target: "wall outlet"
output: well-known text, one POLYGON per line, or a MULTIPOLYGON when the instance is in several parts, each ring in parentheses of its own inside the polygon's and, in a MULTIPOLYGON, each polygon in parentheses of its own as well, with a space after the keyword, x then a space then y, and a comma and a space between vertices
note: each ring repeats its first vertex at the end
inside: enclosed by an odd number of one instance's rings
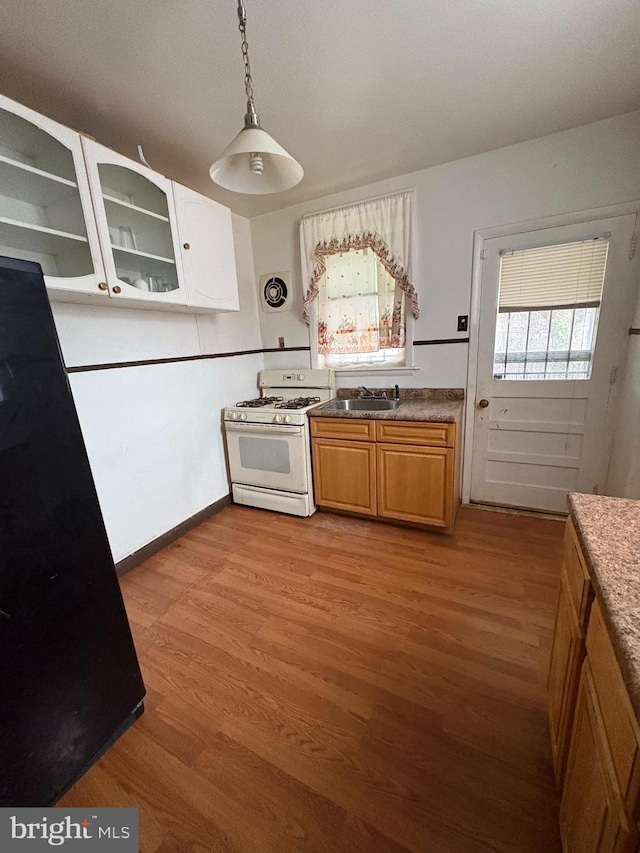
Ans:
POLYGON ((279 348, 284 349, 285 347, 285 340, 284 336, 279 336, 278 341, 279 348))
POLYGON ((457 320, 457 332, 468 332, 468 315, 458 315, 457 320))

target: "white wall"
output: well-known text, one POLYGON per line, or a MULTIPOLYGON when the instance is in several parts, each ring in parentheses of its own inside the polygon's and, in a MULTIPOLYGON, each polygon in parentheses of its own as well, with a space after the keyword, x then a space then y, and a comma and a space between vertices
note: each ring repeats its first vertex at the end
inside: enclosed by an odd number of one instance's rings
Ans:
MULTIPOLYGON (((640 111, 517 145, 318 199, 258 217, 251 221, 256 276, 278 270, 292 270, 295 301, 292 312, 267 314, 259 312, 263 347, 278 347, 278 336, 284 335, 286 347, 309 345, 308 329, 301 320, 302 296, 298 231, 300 216, 307 213, 415 186, 418 210, 418 259, 415 282, 420 298, 421 316, 415 327, 415 340, 463 338, 467 335, 456 332, 457 315, 469 313, 470 302, 473 235, 477 230, 640 199, 640 111)), ((421 387, 466 386, 467 344, 415 347, 415 362, 422 369, 414 374, 398 377, 399 385, 421 387)), ((291 365, 291 356, 303 356, 307 362, 308 353, 268 354, 268 367, 291 365)), ((388 384, 388 378, 367 376, 366 385, 388 384)), ((338 385, 360 384, 351 377, 340 378, 338 385)))
MULTIPOLYGON (((207 506, 229 493, 220 410, 234 400, 256 395, 257 372, 264 365, 261 354, 72 373, 71 384, 114 557, 118 561, 207 506)), ((249 220, 234 214, 233 224, 240 297, 239 313, 199 315, 89 307, 54 302, 53 311, 67 367, 261 349, 249 220)))
MULTIPOLYGON (((617 425, 609 476, 607 481, 608 493, 631 498, 640 499, 640 335, 629 336, 629 343, 627 360, 616 421, 617 425)), ((639 286, 638 302, 632 327, 640 330, 640 288, 639 286)))

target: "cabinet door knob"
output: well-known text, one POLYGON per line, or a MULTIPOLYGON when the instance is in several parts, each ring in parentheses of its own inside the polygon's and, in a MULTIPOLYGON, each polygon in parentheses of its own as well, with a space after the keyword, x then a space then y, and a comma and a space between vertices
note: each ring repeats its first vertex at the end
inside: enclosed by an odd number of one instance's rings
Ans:
POLYGON ((108 290, 108 284, 105 282, 100 282, 98 285, 99 289, 102 291, 104 291, 108 290))
POLYGON ((118 294, 122 293, 121 292, 121 287, 118 285, 117 285, 113 287, 113 293, 118 294))
POLYGON ((486 399, 481 399, 478 404, 480 408, 487 408, 489 405, 489 401, 486 399))
POLYGON ((184 242, 183 247, 185 250, 189 250, 190 249, 190 245, 189 243, 185 243, 184 242))

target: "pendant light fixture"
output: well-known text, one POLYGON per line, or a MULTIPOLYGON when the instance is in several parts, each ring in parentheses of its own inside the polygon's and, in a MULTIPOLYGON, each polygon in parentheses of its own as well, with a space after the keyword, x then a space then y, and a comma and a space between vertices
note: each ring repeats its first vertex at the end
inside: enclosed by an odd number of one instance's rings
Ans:
POLYGON ((247 100, 247 110, 244 122, 244 127, 210 168, 210 176, 213 181, 225 189, 248 194, 262 194, 275 193, 291 188, 300 182, 304 174, 302 166, 261 127, 259 117, 255 110, 246 31, 246 13, 242 0, 238 0, 237 11, 242 42, 242 51, 245 68, 245 89, 247 100))

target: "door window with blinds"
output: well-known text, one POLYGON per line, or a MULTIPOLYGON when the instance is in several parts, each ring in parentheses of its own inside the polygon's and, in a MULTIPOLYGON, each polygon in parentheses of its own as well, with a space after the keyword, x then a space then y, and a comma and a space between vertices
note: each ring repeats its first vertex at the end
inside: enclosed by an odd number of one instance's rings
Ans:
POLYGON ((590 378, 609 247, 608 235, 585 240, 502 252, 500 258, 498 315, 497 319, 494 354, 494 379, 517 380, 577 380, 590 378))

